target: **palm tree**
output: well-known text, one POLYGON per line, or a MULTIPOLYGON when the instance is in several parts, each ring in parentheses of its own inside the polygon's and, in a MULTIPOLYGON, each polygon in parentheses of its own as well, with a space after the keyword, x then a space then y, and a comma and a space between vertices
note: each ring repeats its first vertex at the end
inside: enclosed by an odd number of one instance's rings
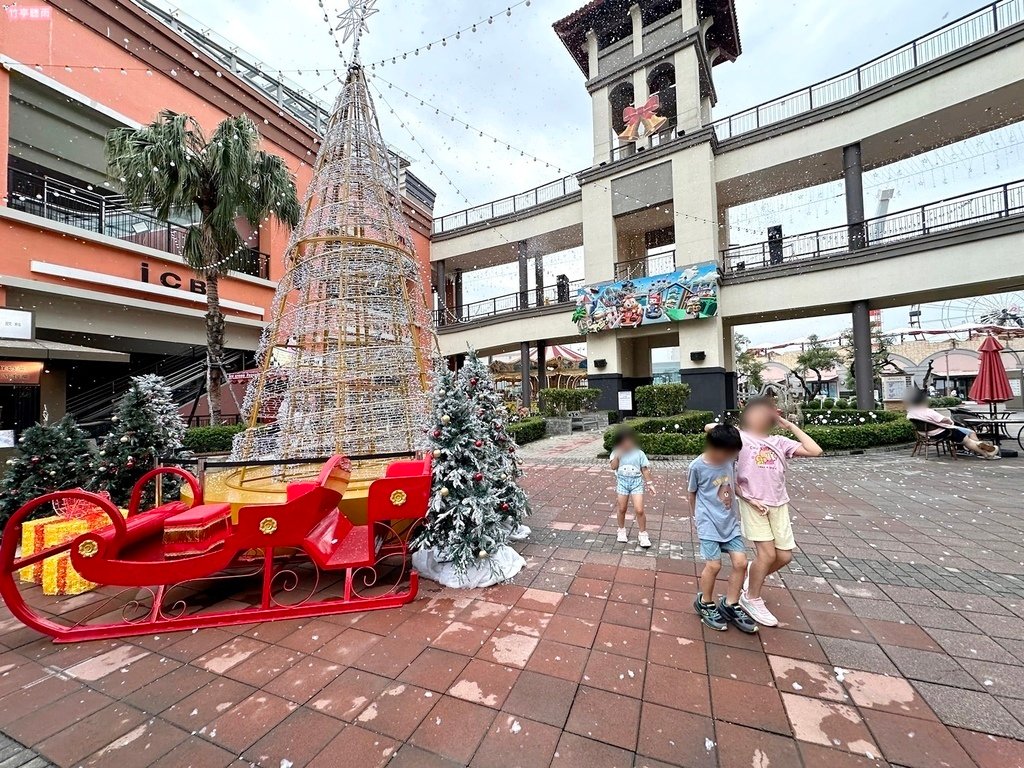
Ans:
POLYGON ((107 133, 105 149, 109 174, 118 181, 127 201, 133 209, 152 209, 158 218, 165 221, 172 216, 183 216, 194 222, 187 229, 182 255, 188 265, 206 281, 207 381, 211 424, 221 423, 221 386, 224 382, 223 354, 225 343, 225 324, 219 301, 219 278, 238 265, 247 247, 235 223, 243 218, 254 230, 272 217, 290 228, 298 223, 300 209, 294 178, 282 158, 259 149, 260 137, 255 123, 247 115, 231 116, 219 124, 208 141, 195 118, 165 109, 153 123, 139 128, 119 127, 107 133))

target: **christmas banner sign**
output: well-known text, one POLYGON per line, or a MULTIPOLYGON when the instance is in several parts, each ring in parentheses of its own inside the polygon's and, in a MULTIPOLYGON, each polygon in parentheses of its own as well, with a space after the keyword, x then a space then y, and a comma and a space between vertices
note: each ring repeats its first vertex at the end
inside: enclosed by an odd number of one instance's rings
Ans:
POLYGON ((719 274, 716 262, 705 262, 664 274, 585 286, 579 289, 572 319, 581 334, 660 323, 674 322, 711 317, 717 314, 719 274))

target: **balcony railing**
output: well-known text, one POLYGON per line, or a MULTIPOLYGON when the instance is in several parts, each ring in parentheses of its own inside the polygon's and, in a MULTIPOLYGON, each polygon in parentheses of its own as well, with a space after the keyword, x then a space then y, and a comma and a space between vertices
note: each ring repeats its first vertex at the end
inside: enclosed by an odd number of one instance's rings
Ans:
POLYGON ((1024 0, 999 0, 851 70, 735 114, 712 122, 717 138, 722 141, 842 100, 975 43, 1004 29, 1024 21, 1024 0))
POLYGON ((841 255, 865 247, 877 247, 983 222, 1024 215, 1024 179, 871 219, 860 225, 845 225, 784 237, 780 240, 733 246, 722 251, 726 269, 731 274, 841 255))
POLYGON ((499 315, 545 306, 566 305, 574 302, 577 290, 584 284, 583 279, 544 287, 539 291, 534 287, 526 292, 516 292, 465 304, 459 308, 445 308, 437 311, 437 322, 440 326, 471 322, 499 315))
POLYGON ((433 230, 435 234, 448 232, 494 218, 529 209, 552 200, 577 192, 580 188, 576 175, 570 175, 522 193, 437 218, 433 222, 433 230))
MULTIPOLYGON (((9 167, 8 172, 8 207, 61 223, 181 256, 187 231, 186 226, 163 221, 147 212, 131 210, 120 196, 102 196, 83 187, 9 167)), ((236 258, 230 267, 237 272, 263 278, 269 278, 269 256, 252 248, 246 248, 236 258)))
POLYGON ((622 262, 616 263, 614 273, 615 280, 620 281, 670 273, 675 269, 675 251, 668 251, 622 262))

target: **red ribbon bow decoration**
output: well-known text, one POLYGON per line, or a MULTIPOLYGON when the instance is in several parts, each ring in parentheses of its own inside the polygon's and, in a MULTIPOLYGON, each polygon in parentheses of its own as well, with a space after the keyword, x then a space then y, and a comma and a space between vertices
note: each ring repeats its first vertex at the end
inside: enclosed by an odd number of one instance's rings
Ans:
POLYGON ((631 106, 624 107, 623 116, 626 127, 635 129, 642 120, 656 117, 657 110, 660 108, 660 101, 658 93, 650 96, 646 102, 638 108, 631 106))

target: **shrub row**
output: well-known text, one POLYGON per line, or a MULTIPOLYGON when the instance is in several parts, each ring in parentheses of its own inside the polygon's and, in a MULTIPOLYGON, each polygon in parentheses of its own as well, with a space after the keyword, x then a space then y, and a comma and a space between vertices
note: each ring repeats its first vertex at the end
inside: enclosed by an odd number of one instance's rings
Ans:
POLYGON ((888 423, 905 419, 905 414, 897 411, 863 411, 852 409, 834 409, 822 411, 813 411, 805 413, 805 421, 807 425, 838 426, 877 423, 888 423))
POLYGON ((507 430, 519 446, 538 440, 544 437, 546 433, 546 423, 544 419, 540 417, 531 417, 509 425, 507 430))
POLYGON ((187 430, 183 439, 183 446, 186 450, 196 453, 218 453, 231 451, 232 439, 234 435, 245 429, 244 425, 224 425, 200 427, 194 427, 187 430))
POLYGON ((933 408, 951 408, 961 405, 963 401, 957 397, 936 397, 929 399, 929 405, 933 408))
POLYGON ((664 417, 684 413, 692 388, 687 384, 679 383, 675 384, 645 385, 637 387, 634 394, 636 414, 641 417, 664 417))
POLYGON ((594 410, 601 391, 595 388, 561 389, 548 388, 540 391, 538 396, 540 412, 546 416, 559 416, 571 411, 589 411, 594 410))

